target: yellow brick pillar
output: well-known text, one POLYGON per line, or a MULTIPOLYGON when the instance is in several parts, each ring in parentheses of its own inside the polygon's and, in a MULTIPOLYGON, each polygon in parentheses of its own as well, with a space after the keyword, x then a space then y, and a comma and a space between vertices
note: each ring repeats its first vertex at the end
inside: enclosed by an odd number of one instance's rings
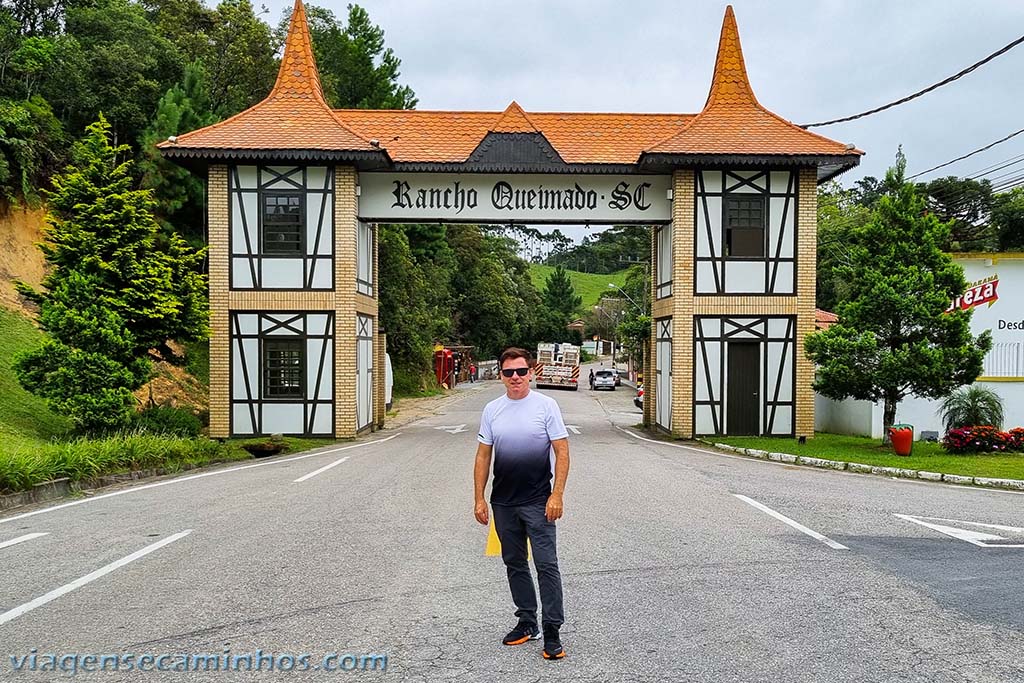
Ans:
POLYGON ((375 431, 383 428, 385 423, 386 407, 386 335, 384 329, 378 326, 375 331, 374 342, 374 382, 373 423, 375 431))
POLYGON ((210 418, 209 435, 213 438, 225 438, 230 436, 230 337, 228 312, 229 306, 229 218, 228 174, 226 165, 210 165, 207 181, 209 300, 210 328, 209 351, 209 404, 210 418))
MULTIPOLYGON (((383 428, 385 423, 386 407, 386 335, 378 315, 375 319, 374 346, 374 417, 373 422, 375 430, 383 428)), ((378 225, 373 223, 370 227, 372 238, 372 266, 373 297, 379 306, 379 244, 378 225)))
POLYGON ((335 168, 335 195, 334 218, 335 244, 335 348, 334 383, 335 411, 334 416, 336 438, 350 438, 356 435, 357 414, 356 375, 356 317, 357 259, 357 220, 356 175, 354 167, 339 167, 335 168))
MULTIPOLYGON (((651 429, 654 425, 654 416, 657 415, 655 408, 657 398, 654 394, 655 376, 656 369, 655 365, 656 359, 654 338, 657 334, 657 326, 652 317, 650 325, 650 333, 643 347, 643 425, 645 429, 651 429)), ((654 301, 657 296, 657 228, 651 228, 650 233, 650 301, 654 301)))
POLYGON ((678 438, 693 438, 693 387, 694 345, 693 328, 694 298, 695 200, 695 171, 687 169, 673 172, 673 198, 672 207, 673 243, 672 374, 672 435, 678 438))
POLYGON ((799 171, 797 239, 798 246, 797 263, 797 327, 795 344, 796 372, 795 417, 794 431, 797 437, 804 436, 810 438, 814 436, 815 407, 813 385, 815 370, 814 365, 805 355, 803 343, 806 336, 814 331, 815 319, 817 215, 817 181, 815 168, 806 168, 799 171))

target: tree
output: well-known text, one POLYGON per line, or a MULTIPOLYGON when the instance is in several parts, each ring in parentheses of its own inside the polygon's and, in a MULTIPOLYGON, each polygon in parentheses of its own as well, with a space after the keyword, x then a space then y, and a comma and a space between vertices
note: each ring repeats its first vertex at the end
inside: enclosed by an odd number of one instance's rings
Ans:
MULTIPOLYGON (((96 0, 90 3, 73 5, 67 12, 67 33, 75 38, 81 55, 78 64, 83 71, 86 86, 80 91, 72 93, 70 129, 76 131, 86 127, 102 110, 111 122, 115 142, 136 141, 155 110, 158 100, 169 86, 181 79, 183 65, 173 44, 159 34, 146 17, 141 6, 126 0, 96 0)), ((60 84, 53 84, 48 96, 59 95, 60 84)))
POLYGON ((277 63, 275 59, 276 43, 268 26, 256 16, 250 0, 222 0, 216 8, 210 33, 209 50, 202 58, 209 72, 211 108, 222 118, 238 113, 264 99, 271 92, 277 73, 277 63))
POLYGON ((994 198, 992 216, 992 222, 998 235, 1000 250, 1004 251, 1019 250, 1024 250, 1024 187, 1017 187, 1008 192, 997 194, 994 198))
POLYGON ((901 152, 886 177, 886 189, 866 225, 855 230, 848 264, 837 268, 837 274, 847 280, 849 297, 835 307, 840 321, 826 330, 809 335, 804 343, 808 357, 818 365, 818 377, 813 386, 821 393, 836 400, 847 398, 884 402, 883 421, 885 432, 893 424, 898 404, 908 393, 939 399, 961 385, 972 383, 981 372, 983 359, 992 344, 989 332, 973 338, 969 325, 971 312, 950 308, 950 303, 966 289, 962 271, 941 248, 949 237, 949 226, 925 211, 925 204, 914 185, 904 180, 906 161, 901 152))
POLYGON ((989 220, 993 208, 992 186, 989 180, 975 180, 950 176, 936 179, 921 185, 920 189, 926 197, 927 206, 941 222, 949 222, 951 226, 949 244, 943 246, 952 251, 990 251, 997 247, 998 237, 989 220))
MULTIPOLYGON (((315 55, 326 97, 332 107, 366 109, 413 109, 418 102, 412 89, 398 84, 401 62, 390 48, 384 48, 384 30, 372 23, 366 10, 358 5, 349 4, 346 24, 341 24, 330 10, 312 5, 306 6, 315 55)), ((278 29, 279 35, 284 35, 290 18, 290 12, 282 21, 278 29)))
POLYGON ((132 406, 131 392, 145 382, 149 371, 148 350, 158 348, 165 358, 173 356, 165 345, 170 338, 182 341, 200 340, 206 336, 205 280, 197 271, 203 253, 190 250, 177 235, 163 236, 152 214, 154 203, 150 191, 132 189, 131 163, 118 161, 128 147, 110 145, 110 126, 103 117, 88 128, 86 137, 74 146, 72 163, 53 181, 54 189, 49 194, 48 226, 40 247, 50 268, 40 293, 21 283, 18 290, 40 305, 40 325, 49 337, 44 346, 17 359, 16 372, 25 388, 49 399, 55 409, 68 415, 84 430, 110 429, 124 424, 132 406))
POLYGON ((183 82, 173 87, 161 98, 154 118, 140 138, 141 158, 139 165, 143 186, 152 190, 157 204, 156 217, 168 231, 176 230, 191 243, 201 247, 205 240, 203 232, 205 205, 205 190, 203 182, 188 170, 163 158, 156 145, 169 137, 201 128, 214 123, 217 119, 212 111, 208 95, 208 84, 205 70, 201 62, 194 62, 186 67, 183 82))
POLYGON ((857 190, 846 190, 834 181, 818 188, 818 228, 816 306, 830 312, 845 295, 845 280, 836 274, 836 268, 848 264, 849 251, 853 239, 851 233, 868 222, 871 211, 858 201, 857 190))
POLYGON ((37 95, 29 100, 11 100, 0 98, 0 193, 11 203, 23 198, 32 206, 38 202, 38 189, 46 184, 51 173, 57 166, 63 155, 64 141, 63 129, 53 114, 46 100, 37 95))
POLYGON ((547 277, 543 294, 543 300, 548 309, 561 315, 567 323, 577 312, 582 303, 582 297, 577 295, 567 272, 560 264, 547 277))

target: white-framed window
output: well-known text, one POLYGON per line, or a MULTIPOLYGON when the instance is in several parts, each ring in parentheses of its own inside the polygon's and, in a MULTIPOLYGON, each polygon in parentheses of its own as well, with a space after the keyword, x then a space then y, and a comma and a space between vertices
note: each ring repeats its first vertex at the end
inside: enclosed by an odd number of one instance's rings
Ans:
POLYGON ((373 297, 373 229, 371 225, 363 221, 358 221, 357 242, 357 292, 373 297))
POLYGON ((657 228, 656 239, 657 258, 656 263, 656 299, 672 296, 673 270, 674 259, 673 250, 673 230, 671 225, 665 225, 657 228))

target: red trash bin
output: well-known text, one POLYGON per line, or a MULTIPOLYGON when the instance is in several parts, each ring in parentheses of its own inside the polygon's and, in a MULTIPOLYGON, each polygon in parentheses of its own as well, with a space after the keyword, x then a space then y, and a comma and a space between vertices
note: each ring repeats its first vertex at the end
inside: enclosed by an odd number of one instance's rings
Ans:
POLYGON ((892 426, 889 430, 892 445, 896 454, 900 456, 909 456, 912 450, 914 435, 914 430, 913 426, 906 424, 898 424, 892 426))

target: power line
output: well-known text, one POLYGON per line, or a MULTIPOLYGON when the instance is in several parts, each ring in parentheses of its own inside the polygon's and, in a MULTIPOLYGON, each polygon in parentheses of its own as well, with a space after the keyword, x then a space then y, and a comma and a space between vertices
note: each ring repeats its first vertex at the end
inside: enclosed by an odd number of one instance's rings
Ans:
POLYGON ((1023 154, 1006 159, 967 176, 968 179, 973 179, 1018 163, 1024 162, 1024 154, 1023 154))
POLYGON ((981 66, 1012 49, 1024 41, 1023 35, 999 50, 954 75, 947 78, 922 90, 901 99, 873 109, 854 115, 818 123, 802 124, 802 128, 820 127, 854 120, 877 113, 910 101, 950 83, 972 72, 981 66))
POLYGON ((1021 129, 989 144, 966 154, 913 175, 907 177, 906 180, 910 180, 965 159, 981 152, 985 151, 1022 133, 1024 133, 1024 129, 1021 129))

